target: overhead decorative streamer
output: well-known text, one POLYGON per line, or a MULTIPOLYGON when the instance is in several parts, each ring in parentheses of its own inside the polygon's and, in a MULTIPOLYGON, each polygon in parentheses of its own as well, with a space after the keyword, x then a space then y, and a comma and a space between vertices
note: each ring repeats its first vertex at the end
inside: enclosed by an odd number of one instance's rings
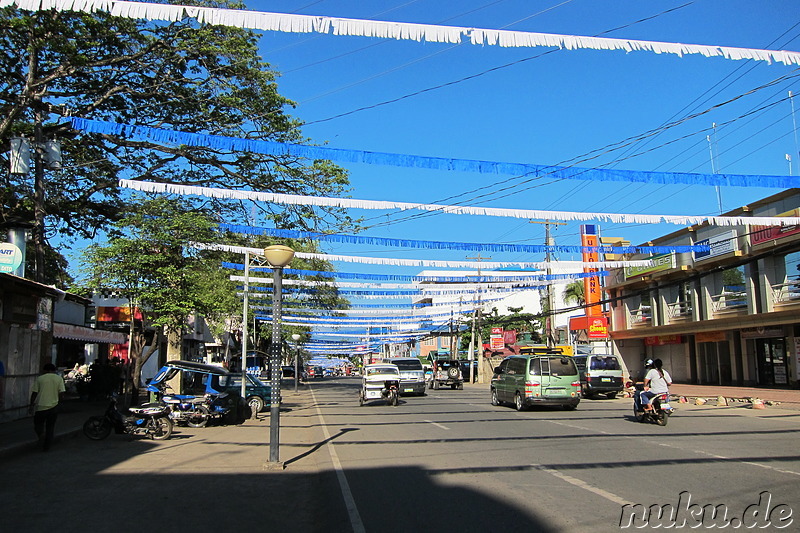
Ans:
MULTIPOLYGON (((474 288, 459 290, 450 290, 449 289, 427 289, 423 290, 419 289, 406 290, 400 289, 378 290, 354 290, 344 289, 338 290, 338 295, 368 297, 377 295, 388 296, 399 296, 403 297, 416 296, 421 296, 433 294, 440 295, 457 295, 476 292, 474 288)), ((289 294, 317 294, 319 291, 315 288, 303 288, 285 287, 283 292, 289 294)), ((508 288, 491 288, 490 293, 519 292, 517 288, 510 287, 508 288)), ((272 292, 273 287, 251 286, 248 290, 258 292, 272 292)), ((243 290, 244 286, 238 286, 236 290, 243 290)), ((534 290, 535 286, 531 286, 528 290, 534 290)), ((251 294, 251 296, 257 296, 257 294, 251 294)))
POLYGON ((330 242, 424 249, 503 252, 520 253, 583 253, 646 254, 650 253, 659 254, 674 252, 681 253, 710 251, 710 245, 650 246, 602 246, 596 247, 565 245, 531 245, 492 243, 453 242, 388 238, 338 234, 328 234, 316 232, 249 226, 225 223, 220 223, 217 228, 235 233, 251 235, 264 235, 295 239, 307 239, 330 242))
POLYGON ((71 124, 74 129, 85 132, 138 138, 166 144, 196 146, 228 151, 256 153, 269 155, 301 157, 309 159, 327 159, 338 162, 372 164, 408 168, 481 173, 485 174, 546 176, 556 179, 577 179, 587 181, 720 186, 786 188, 800 187, 800 176, 749 175, 729 174, 707 174, 573 167, 446 158, 301 145, 187 132, 71 117, 71 124))
MULTIPOLYGON (((583 268, 620 268, 630 266, 652 266, 651 260, 606 261, 592 262, 570 261, 534 262, 516 261, 506 262, 488 261, 484 262, 468 261, 446 261, 418 259, 377 258, 373 257, 351 256, 302 252, 295 252, 295 256, 304 259, 319 260, 331 262, 343 262, 379 265, 443 268, 498 269, 502 268, 543 269, 547 268, 568 270, 583 268)), ((258 248, 212 243, 190 242, 188 246, 195 249, 223 251, 233 253, 259 255, 263 255, 263 248, 258 248)))
POLYGON ((748 225, 800 225, 800 217, 738 217, 691 215, 656 215, 634 214, 590 213, 467 206, 368 200, 346 198, 320 197, 226 189, 121 179, 118 186, 143 192, 201 196, 209 198, 232 199, 288 205, 319 206, 358 209, 387 210, 418 210, 463 215, 490 216, 512 218, 582 221, 602 220, 617 224, 658 224, 667 223, 686 226, 700 224, 704 222, 718 226, 748 225))
POLYGON ((698 44, 689 44, 626 39, 477 28, 293 14, 112 0, 0 0, 0 7, 15 5, 24 10, 48 10, 90 12, 105 11, 117 17, 176 22, 189 16, 202 23, 255 30, 294 33, 318 33, 339 36, 352 36, 456 44, 466 41, 474 45, 509 47, 543 47, 565 49, 618 50, 626 52, 645 51, 661 54, 673 54, 680 57, 697 54, 706 57, 720 57, 731 60, 748 59, 770 62, 779 62, 787 65, 800 64, 800 53, 794 52, 698 44))
MULTIPOLYGON (((484 283, 473 282, 467 283, 436 283, 414 284, 386 283, 366 283, 330 281, 282 279, 282 285, 287 286, 359 288, 406 289, 419 291, 422 293, 435 292, 441 289, 455 289, 472 291, 511 288, 539 287, 548 284, 544 281, 539 280, 484 283)), ((246 279, 252 283, 262 283, 273 284, 273 278, 267 278, 247 276, 229 276, 230 281, 238 281, 242 282, 246 279)), ((592 272, 590 277, 605 276, 610 275, 609 271, 592 272)), ((581 277, 576 275, 560 279, 560 281, 575 281, 581 277)))
MULTIPOLYGON (((326 277, 331 280, 335 278, 390 281, 404 281, 422 283, 426 282, 437 283, 482 283, 526 281, 565 280, 580 278, 610 275, 608 271, 590 272, 592 273, 579 272, 564 274, 537 274, 533 272, 529 275, 516 275, 512 272, 506 271, 508 275, 501 275, 502 271, 497 272, 495 276, 483 274, 479 276, 438 276, 432 275, 420 276, 342 272, 324 271, 284 268, 284 275, 317 276, 326 277)), ((222 267, 243 271, 245 268, 244 264, 239 263, 221 262, 222 267)), ((256 267, 250 266, 250 272, 273 272, 271 267, 256 267)))

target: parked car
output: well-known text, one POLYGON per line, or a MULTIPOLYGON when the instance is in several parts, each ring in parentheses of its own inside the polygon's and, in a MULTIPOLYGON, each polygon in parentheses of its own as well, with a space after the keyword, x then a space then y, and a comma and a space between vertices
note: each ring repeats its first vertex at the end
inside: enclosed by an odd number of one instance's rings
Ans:
POLYGON ((452 389, 463 389, 464 380, 461 370, 460 362, 457 360, 436 360, 432 362, 432 375, 430 385, 431 389, 439 389, 448 386, 452 389))
POLYGON ((624 389, 623 365, 617 356, 608 354, 592 354, 590 355, 577 355, 572 358, 580 373, 580 377, 583 397, 590 398, 603 393, 611 400, 624 389))
POLYGON ((399 391, 401 395, 409 394, 420 395, 425 395, 426 384, 424 371, 422 363, 417 357, 398 357, 394 358, 385 358, 382 363, 393 364, 398 367, 400 374, 400 384, 399 391))
POLYGON ((557 353, 541 354, 531 353, 506 357, 494 371, 490 386, 492 406, 511 403, 520 411, 535 405, 545 405, 560 406, 566 409, 576 409, 581 398, 579 373, 572 358, 557 353))
MULTIPOLYGON (((247 373, 246 392, 246 402, 249 406, 252 413, 257 413, 264 410, 265 406, 270 405, 271 399, 271 386, 263 382, 257 377, 251 374, 247 373)), ((226 376, 211 376, 212 383, 212 387, 233 394, 241 394, 241 373, 237 374, 230 374, 226 376)))

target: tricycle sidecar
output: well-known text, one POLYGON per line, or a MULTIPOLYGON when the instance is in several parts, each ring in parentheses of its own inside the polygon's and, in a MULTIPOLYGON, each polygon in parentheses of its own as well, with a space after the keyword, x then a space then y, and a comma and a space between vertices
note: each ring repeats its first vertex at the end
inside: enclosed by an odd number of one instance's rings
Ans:
POLYGON ((399 389, 400 375, 398 367, 392 364, 374 364, 372 365, 366 365, 363 370, 362 385, 359 395, 359 402, 362 407, 365 402, 372 400, 385 400, 388 404, 396 406, 399 402, 399 389))

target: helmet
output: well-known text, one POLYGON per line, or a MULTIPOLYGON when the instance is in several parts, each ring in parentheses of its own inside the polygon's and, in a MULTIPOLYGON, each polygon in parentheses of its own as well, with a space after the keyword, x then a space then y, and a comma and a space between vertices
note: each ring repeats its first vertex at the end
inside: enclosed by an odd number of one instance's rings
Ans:
POLYGON ((651 359, 647 359, 645 362, 645 366, 647 367, 651 367, 654 365, 654 361, 651 359))

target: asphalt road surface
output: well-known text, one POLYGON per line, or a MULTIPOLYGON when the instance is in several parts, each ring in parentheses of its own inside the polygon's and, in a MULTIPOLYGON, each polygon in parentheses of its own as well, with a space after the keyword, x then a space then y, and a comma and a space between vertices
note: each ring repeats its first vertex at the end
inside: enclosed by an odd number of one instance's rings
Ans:
POLYGON ((296 394, 286 390, 281 422, 281 459, 287 463, 285 471, 264 471, 263 464, 268 456, 268 417, 239 426, 178 429, 171 440, 159 442, 116 435, 97 443, 79 436, 56 444, 50 453, 30 452, 0 461, 0 531, 182 531, 371 532, 618 531, 622 525, 658 525, 657 510, 665 510, 661 519, 687 520, 683 527, 715 525, 784 526, 783 531, 797 530, 800 510, 800 454, 797 450, 800 411, 777 409, 758 411, 738 407, 724 408, 682 405, 665 428, 632 420, 630 400, 583 400, 576 411, 547 408, 518 412, 510 407, 491 407, 487 385, 468 385, 465 390, 429 391, 424 397, 404 397, 396 408, 377 401, 358 407, 358 378, 324 379, 296 394))
MULTIPOLYGON (((510 407, 491 407, 487 386, 470 386, 465 390, 429 391, 426 397, 405 397, 396 408, 377 402, 358 408, 352 382, 315 384, 314 393, 330 435, 341 434, 332 442, 358 512, 354 521, 362 523, 365 531, 617 531, 620 526, 624 504, 669 505, 696 511, 694 518, 683 511, 674 518, 687 518, 686 528, 693 524, 723 526, 718 520, 733 520, 732 526, 763 525, 769 518, 757 512, 768 495, 772 524, 796 529, 800 517, 786 518, 786 511, 800 512, 800 454, 797 449, 800 412, 784 410, 760 411, 682 405, 666 427, 634 422, 630 399, 583 400, 576 411, 548 408, 519 412, 510 407), (697 507, 725 505, 727 516, 699 516, 697 507)), ((637 526, 628 511, 623 525, 637 526)))

